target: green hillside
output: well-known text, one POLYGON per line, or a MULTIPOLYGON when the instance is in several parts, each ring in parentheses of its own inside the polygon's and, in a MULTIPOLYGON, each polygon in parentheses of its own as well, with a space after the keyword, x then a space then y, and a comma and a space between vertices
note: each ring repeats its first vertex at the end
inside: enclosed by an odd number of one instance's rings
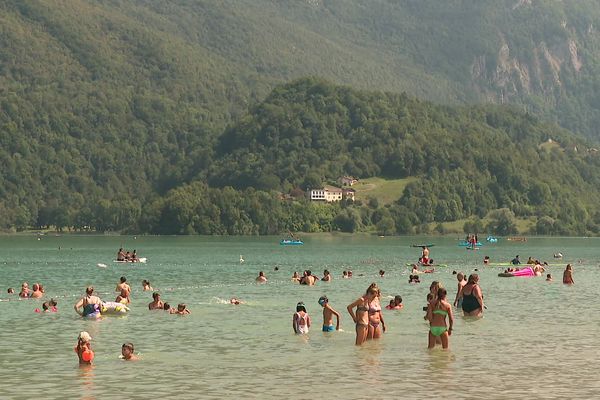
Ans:
MULTIPOLYGON (((164 221, 164 232, 263 233, 297 226, 295 221, 274 221, 232 228, 235 213, 213 226, 216 210, 196 226, 168 218, 161 206, 184 188, 209 186, 215 202, 230 184, 236 191, 287 192, 335 178, 342 172, 367 177, 428 179, 406 187, 393 218, 404 226, 465 217, 505 206, 520 216, 548 216, 541 228, 554 232, 556 220, 569 231, 594 231, 594 212, 590 205, 596 198, 593 188, 588 196, 544 197, 568 189, 585 194, 584 185, 596 183, 595 161, 586 149, 591 146, 537 119, 554 121, 597 140, 600 64, 598 22, 600 10, 593 0, 574 2, 504 0, 500 1, 318 0, 286 2, 267 0, 240 0, 177 2, 138 0, 8 0, 0 3, 0 188, 0 228, 5 229, 52 226, 105 230, 158 231, 157 221, 164 221), (470 109, 437 107, 411 99, 415 96, 445 104, 515 103, 511 110, 480 107, 470 109), (428 211, 418 211, 412 199, 433 187, 441 192, 428 211), (530 189, 542 193, 545 205, 532 204, 530 189), (559 148, 537 147, 551 137, 559 143, 559 148), (488 146, 501 154, 488 159, 481 146, 488 146), (452 135, 453 129, 462 129, 466 144, 452 135), (315 75, 335 85, 316 80, 289 81, 315 75), (566 221, 561 211, 578 217, 566 221), (311 104, 312 90, 321 102, 311 104), (520 160, 512 160, 512 152, 520 152, 520 160), (451 183, 465 192, 445 188, 451 183), (555 176, 543 177, 541 167, 555 176)), ((320 207, 306 229, 332 229, 331 210, 320 207)), ((361 211, 359 228, 373 223, 368 211, 361 211)), ((249 207, 241 198, 231 210, 249 207)))

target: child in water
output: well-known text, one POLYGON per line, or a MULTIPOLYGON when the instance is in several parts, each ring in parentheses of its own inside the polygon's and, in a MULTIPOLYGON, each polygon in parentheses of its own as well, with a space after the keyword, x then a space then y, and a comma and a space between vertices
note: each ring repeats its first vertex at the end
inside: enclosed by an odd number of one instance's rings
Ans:
POLYGON ((133 343, 126 343, 122 345, 122 359, 128 361, 135 361, 139 359, 134 353, 134 347, 133 343))
POLYGON ((85 331, 81 331, 78 337, 78 342, 74 349, 78 356, 79 360, 79 364, 91 364, 94 357, 94 353, 91 348, 91 337, 89 333, 85 331))
POLYGON ((305 306, 303 302, 299 302, 296 307, 296 311, 293 316, 292 326, 295 334, 304 334, 308 333, 311 325, 311 321, 310 317, 307 312, 305 306))
POLYGON ((182 315, 186 315, 191 314, 191 313, 189 309, 187 309, 186 304, 182 303, 179 303, 176 310, 171 310, 170 313, 175 314, 182 315))
POLYGON ((339 330, 340 322, 340 314, 330 306, 327 296, 323 296, 317 301, 323 308, 323 323, 322 332, 332 332, 335 330, 339 330), (335 314, 337 321, 335 328, 334 329, 333 322, 333 317, 335 314))
POLYGON ((550 282, 553 281, 552 275, 551 274, 547 274, 547 276, 546 281, 550 282))

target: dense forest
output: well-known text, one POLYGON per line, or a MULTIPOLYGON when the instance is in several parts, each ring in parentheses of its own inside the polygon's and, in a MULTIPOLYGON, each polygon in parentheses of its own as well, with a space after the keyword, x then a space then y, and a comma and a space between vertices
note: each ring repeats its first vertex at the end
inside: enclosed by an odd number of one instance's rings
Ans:
POLYGON ((502 234, 514 231, 514 218, 535 218, 535 232, 546 234, 594 234, 598 232, 598 160, 592 144, 544 121, 556 122, 595 141, 599 138, 600 36, 597 29, 600 11, 593 0, 571 3, 547 1, 466 1, 344 0, 281 2, 262 0, 172 2, 136 0, 69 1, 15 0, 0 3, 0 206, 0 230, 43 228, 160 233, 269 234, 287 231, 375 230, 389 234, 427 231, 433 223, 469 219, 466 229, 490 229, 502 234), (303 190, 333 181, 343 173, 361 177, 416 178, 390 205, 379 205, 374 201, 329 205, 309 203, 300 196, 303 190), (513 104, 508 106, 464 106, 480 102, 513 104), (295 200, 281 200, 282 194, 292 194, 295 200))

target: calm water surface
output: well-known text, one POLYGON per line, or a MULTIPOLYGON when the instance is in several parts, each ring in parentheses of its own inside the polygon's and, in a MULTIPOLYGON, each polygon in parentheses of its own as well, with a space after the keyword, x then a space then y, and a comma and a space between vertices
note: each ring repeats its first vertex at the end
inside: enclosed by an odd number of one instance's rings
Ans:
POLYGON ((404 264, 418 259, 419 250, 408 246, 425 238, 382 238, 363 236, 312 236, 303 247, 279 247, 277 238, 46 236, 0 236, 0 399, 42 398, 46 399, 177 398, 304 398, 308 399, 427 398, 595 398, 600 390, 597 337, 600 321, 598 307, 599 239, 531 239, 526 243, 501 242, 468 252, 452 238, 433 238, 432 258, 449 266, 421 276, 421 285, 408 285, 409 268, 404 264), (426 350, 428 326, 423 319, 426 293, 432 280, 439 280, 448 288, 451 301, 457 290, 452 270, 469 272, 478 267, 488 310, 482 320, 470 321, 457 316, 449 350, 426 350), (404 297, 404 311, 383 311, 388 331, 381 340, 354 347, 354 324, 344 308, 375 281, 382 287, 384 306, 396 293, 404 297), (94 284, 103 299, 114 301, 116 282, 124 274, 133 287, 131 311, 127 316, 91 321, 79 318, 72 308, 88 284, 94 284), (501 263, 519 254, 524 261, 528 255, 551 262, 556 251, 564 253, 565 259, 549 269, 556 281, 549 283, 542 278, 498 278, 499 269, 481 266, 484 254, 501 263), (58 314, 34 314, 42 300, 18 300, 5 294, 9 286, 18 291, 23 281, 44 283, 47 298, 58 298, 58 314), (148 311, 151 293, 141 291, 141 279, 148 279, 170 304, 187 303, 193 314, 183 317, 148 311), (322 320, 318 298, 325 294, 342 316, 342 331, 330 334, 319 332, 322 320), (73 349, 80 330, 90 331, 96 356, 92 368, 79 368, 73 349), (313 320, 312 331, 305 337, 293 335, 291 320, 297 301, 304 301, 313 320), (325 268, 331 271, 335 280, 312 287, 295 285, 289 280, 293 272, 309 269, 321 276, 325 268), (149 260, 147 264, 124 265, 111 262, 119 246, 134 249, 149 260), (132 341, 142 360, 128 363, 119 359, 121 343, 132 341), (561 285, 562 272, 567 262, 574 262, 574 287, 561 285), (260 286, 253 282, 259 270, 265 271, 270 283, 260 286), (225 303, 233 295, 248 303, 238 307, 225 303), (353 269, 354 279, 340 279, 344 269, 353 269), (386 270, 384 279, 377 276, 380 269, 386 270), (98 263, 108 264, 108 268, 97 268, 98 263))

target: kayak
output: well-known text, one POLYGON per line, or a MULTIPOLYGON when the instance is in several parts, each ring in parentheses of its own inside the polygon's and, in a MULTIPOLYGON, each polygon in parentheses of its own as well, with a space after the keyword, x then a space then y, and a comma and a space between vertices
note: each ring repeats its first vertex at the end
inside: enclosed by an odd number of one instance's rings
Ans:
POLYGON ((280 241, 280 245, 302 245, 304 244, 302 240, 296 239, 283 239, 280 241))

